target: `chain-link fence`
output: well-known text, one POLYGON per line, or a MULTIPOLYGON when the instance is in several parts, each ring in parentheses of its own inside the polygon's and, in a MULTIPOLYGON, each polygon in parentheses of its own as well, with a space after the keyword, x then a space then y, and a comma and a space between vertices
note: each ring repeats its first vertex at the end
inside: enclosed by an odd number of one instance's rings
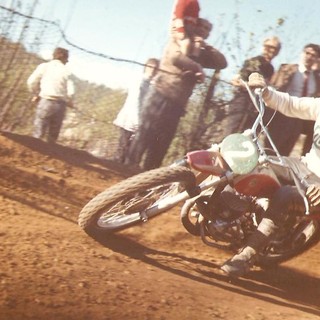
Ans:
MULTIPOLYGON (((118 130, 112 123, 126 98, 126 89, 114 89, 105 85, 95 83, 88 77, 89 71, 99 70, 99 74, 93 75, 97 78, 110 70, 133 69, 142 74, 143 64, 136 61, 123 60, 87 50, 71 42, 57 23, 23 14, 17 11, 0 6, 0 56, 1 60, 0 69, 0 129, 30 135, 32 131, 32 123, 35 109, 26 85, 27 78, 38 64, 44 60, 38 53, 52 52, 56 46, 65 47, 72 53, 71 59, 78 67, 78 72, 74 78, 76 89, 74 109, 69 109, 59 137, 59 143, 73 147, 84 149, 99 156, 110 158, 114 156, 118 140, 118 130)), ((182 155, 187 150, 191 148, 206 146, 215 138, 219 139, 221 134, 221 123, 224 117, 226 91, 231 89, 229 85, 220 81, 213 100, 213 90, 217 87, 217 78, 212 75, 207 80, 206 84, 198 87, 190 100, 186 114, 181 122, 175 139, 167 155, 166 161, 170 161, 174 158, 182 155), (186 132, 189 138, 186 142, 186 132)))

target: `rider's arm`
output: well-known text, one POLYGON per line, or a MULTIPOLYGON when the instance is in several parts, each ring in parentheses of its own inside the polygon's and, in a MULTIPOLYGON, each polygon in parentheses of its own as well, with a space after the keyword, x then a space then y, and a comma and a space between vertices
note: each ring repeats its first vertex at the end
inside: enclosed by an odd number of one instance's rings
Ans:
POLYGON ((262 95, 264 100, 267 106, 282 113, 287 116, 297 118, 308 120, 313 120, 315 121, 320 114, 320 98, 314 98, 306 97, 300 98, 291 96, 287 93, 279 92, 274 89, 269 87, 264 87, 262 95))
POLYGON ((266 85, 266 82, 262 75, 258 73, 252 73, 249 77, 249 86, 253 88, 262 88, 262 96, 267 106, 282 113, 287 116, 292 117, 299 118, 307 120, 316 120, 320 115, 320 98, 312 98, 306 97, 300 98, 291 96, 287 93, 280 92, 266 85))
POLYGON ((318 185, 310 185, 307 190, 306 195, 310 203, 310 205, 315 207, 316 206, 320 205, 320 186, 318 185))

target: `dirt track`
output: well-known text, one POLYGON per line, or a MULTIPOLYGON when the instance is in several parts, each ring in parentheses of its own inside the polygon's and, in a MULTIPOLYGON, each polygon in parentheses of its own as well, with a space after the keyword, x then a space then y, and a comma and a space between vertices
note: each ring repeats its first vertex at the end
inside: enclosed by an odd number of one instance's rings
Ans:
POLYGON ((191 319, 284 320, 320 319, 320 245, 315 247, 305 254, 275 269, 267 271, 256 269, 245 278, 230 282, 219 270, 219 265, 229 257, 228 253, 207 247, 199 239, 188 234, 180 224, 178 208, 145 224, 120 233, 111 240, 101 243, 94 242, 76 224, 78 212, 91 197, 108 186, 130 175, 124 168, 111 162, 100 160, 80 151, 57 145, 53 148, 43 142, 29 137, 3 133, 0 137, 0 215, 1 219, 0 232, 0 319, 9 320, 110 319, 114 320, 123 319, 191 319))

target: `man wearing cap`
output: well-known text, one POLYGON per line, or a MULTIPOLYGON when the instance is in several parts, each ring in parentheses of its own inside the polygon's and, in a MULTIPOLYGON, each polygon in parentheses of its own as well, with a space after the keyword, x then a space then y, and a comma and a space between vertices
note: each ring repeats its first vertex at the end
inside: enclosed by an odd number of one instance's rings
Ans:
POLYGON ((234 96, 229 105, 229 109, 226 125, 225 136, 234 133, 238 133, 242 132, 246 129, 251 128, 253 123, 256 118, 256 111, 246 90, 242 84, 240 79, 247 81, 250 74, 254 72, 257 72, 264 76, 264 77, 268 84, 274 72, 274 68, 271 62, 278 54, 281 48, 281 43, 277 37, 273 36, 274 37, 269 37, 264 40, 262 54, 245 61, 242 68, 237 76, 232 80, 235 90, 234 96))

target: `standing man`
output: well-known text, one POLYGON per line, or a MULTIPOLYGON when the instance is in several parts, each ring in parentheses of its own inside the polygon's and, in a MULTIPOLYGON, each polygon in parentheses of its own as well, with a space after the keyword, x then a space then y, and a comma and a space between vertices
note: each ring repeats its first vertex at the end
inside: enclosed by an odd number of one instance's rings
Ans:
POLYGON ((251 128, 256 118, 257 113, 247 91, 243 86, 240 79, 247 81, 250 74, 254 72, 257 72, 263 75, 268 84, 274 72, 274 68, 271 62, 278 54, 281 48, 281 43, 277 37, 269 37, 264 40, 263 45, 262 54, 249 59, 244 62, 243 66, 238 75, 232 82, 235 87, 235 91, 234 96, 229 106, 229 113, 227 119, 225 135, 226 136, 233 133, 238 133, 242 132, 246 129, 251 128))
MULTIPOLYGON (((174 37, 171 37, 161 60, 159 71, 144 100, 142 108, 142 121, 138 131, 131 145, 127 164, 139 166, 144 154, 145 158, 142 167, 143 170, 149 170, 160 166, 175 133, 181 116, 184 114, 186 105, 196 83, 204 80, 204 73, 202 68, 223 69, 227 67, 227 62, 223 54, 214 48, 208 45, 203 42, 199 57, 196 61, 182 53, 180 45, 174 37)), ((197 23, 196 34, 204 39, 208 37, 212 28, 212 24, 207 20, 199 18, 197 23)))
POLYGON ((42 139, 46 134, 48 143, 55 143, 59 135, 62 124, 64 118, 67 105, 72 106, 72 97, 74 93, 74 85, 70 78, 71 74, 66 66, 69 56, 68 50, 58 47, 53 51, 53 60, 39 65, 30 76, 27 81, 28 88, 34 95, 33 101, 37 101, 38 103, 35 115, 33 137, 42 139))
MULTIPOLYGON (((279 69, 274 75, 271 80, 271 85, 279 91, 289 93, 289 95, 299 97, 320 97, 320 82, 319 73, 313 70, 315 64, 318 60, 320 56, 320 49, 318 45, 310 43, 305 46, 301 55, 301 59, 299 64, 282 64, 279 69)), ((277 112, 269 125, 269 132, 280 154, 287 157, 291 152, 301 133, 302 134, 306 134, 306 139, 303 148, 302 155, 309 151, 312 143, 314 121, 291 118, 277 112)), ((272 117, 273 113, 269 111, 269 117, 272 117)), ((268 141, 266 141, 266 147, 270 146, 268 141)))
POLYGON ((124 104, 113 123, 115 125, 119 127, 120 133, 117 152, 116 159, 119 163, 124 163, 126 157, 128 153, 129 148, 132 141, 133 137, 139 126, 139 120, 141 109, 142 102, 147 92, 150 85, 151 81, 156 74, 159 66, 159 60, 154 58, 149 58, 146 63, 144 69, 142 79, 139 81, 135 81, 133 85, 129 88, 128 93, 126 100, 124 104))

